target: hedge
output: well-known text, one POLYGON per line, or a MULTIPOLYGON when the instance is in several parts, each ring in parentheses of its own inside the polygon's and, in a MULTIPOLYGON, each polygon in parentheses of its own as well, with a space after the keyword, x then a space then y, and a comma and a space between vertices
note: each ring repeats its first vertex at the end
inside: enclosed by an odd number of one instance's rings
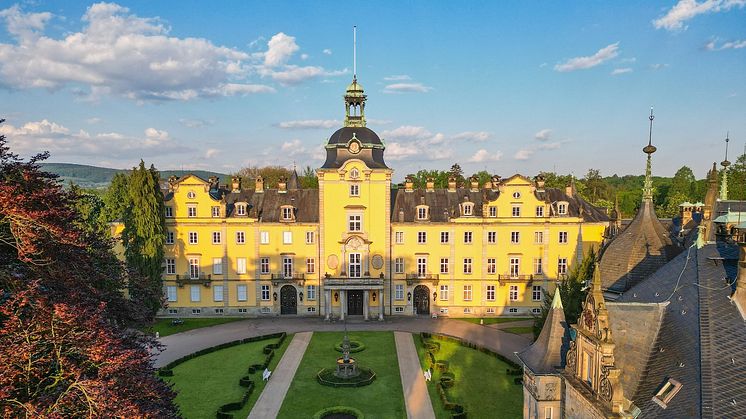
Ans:
POLYGON ((376 375, 374 371, 368 368, 362 367, 356 367, 361 371, 360 376, 345 380, 340 379, 333 374, 337 371, 330 368, 322 368, 317 374, 317 380, 319 384, 336 388, 350 388, 366 386, 372 383, 376 379, 376 375))
POLYGON ((353 415, 359 419, 364 419, 364 414, 359 410, 355 408, 346 406, 333 406, 322 409, 314 414, 313 419, 322 419, 326 416, 332 414, 346 414, 353 415))
MULTIPOLYGON (((360 352, 366 349, 366 345, 361 342, 356 340, 350 340, 350 353, 355 353, 360 352)), ((341 342, 336 345, 335 346, 335 350, 338 352, 343 352, 342 346, 342 342, 341 342)))

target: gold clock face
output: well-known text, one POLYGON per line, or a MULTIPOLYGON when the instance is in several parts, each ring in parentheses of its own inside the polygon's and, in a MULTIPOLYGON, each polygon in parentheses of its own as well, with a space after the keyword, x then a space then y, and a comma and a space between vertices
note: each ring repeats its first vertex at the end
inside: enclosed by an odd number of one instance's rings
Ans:
POLYGON ((352 142, 349 146, 349 151, 354 154, 357 154, 360 150, 360 144, 356 142, 352 142))

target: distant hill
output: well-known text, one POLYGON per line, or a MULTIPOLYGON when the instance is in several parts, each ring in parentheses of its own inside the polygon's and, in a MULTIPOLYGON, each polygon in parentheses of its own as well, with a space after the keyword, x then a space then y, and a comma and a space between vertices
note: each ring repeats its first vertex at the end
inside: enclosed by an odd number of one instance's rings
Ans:
MULTIPOLYGON (((84 188, 106 188, 115 174, 121 172, 128 172, 129 170, 106 168, 87 165, 64 163, 42 163, 42 169, 51 173, 57 174, 65 184, 72 182, 84 188)), ((211 176, 217 176, 223 180, 227 175, 221 173, 199 170, 190 171, 186 170, 163 170, 159 173, 164 180, 172 175, 181 176, 191 173, 205 179, 211 176)))

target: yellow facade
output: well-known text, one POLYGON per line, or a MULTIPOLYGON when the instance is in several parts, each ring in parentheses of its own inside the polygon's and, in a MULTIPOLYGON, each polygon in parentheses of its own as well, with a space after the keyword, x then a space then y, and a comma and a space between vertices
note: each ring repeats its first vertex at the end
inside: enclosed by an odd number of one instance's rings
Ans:
POLYGON ((375 133, 365 127, 364 108, 365 96, 356 80, 347 89, 345 126, 331 136, 326 146, 327 160, 318 171, 319 190, 298 190, 296 184, 282 182, 279 189, 264 189, 261 178, 249 189, 237 179, 224 187, 191 175, 171 182, 165 196, 167 237, 164 288, 169 306, 161 314, 196 315, 266 315, 287 314, 342 317, 349 314, 381 319, 384 315, 523 316, 538 312, 546 292, 553 292, 554 284, 592 247, 599 248, 609 219, 571 191, 545 190, 541 181, 518 176, 463 188, 415 190, 409 186, 392 190, 392 170, 383 163, 384 144, 375 133))

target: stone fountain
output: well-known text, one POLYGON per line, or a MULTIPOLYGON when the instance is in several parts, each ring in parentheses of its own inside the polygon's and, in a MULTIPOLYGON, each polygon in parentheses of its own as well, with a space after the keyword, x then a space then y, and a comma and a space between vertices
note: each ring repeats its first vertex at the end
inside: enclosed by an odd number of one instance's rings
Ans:
POLYGON ((337 359, 336 370, 334 374, 337 378, 346 379, 353 378, 359 376, 360 372, 357 367, 356 360, 350 356, 350 343, 345 322, 345 332, 342 344, 342 356, 337 359))

